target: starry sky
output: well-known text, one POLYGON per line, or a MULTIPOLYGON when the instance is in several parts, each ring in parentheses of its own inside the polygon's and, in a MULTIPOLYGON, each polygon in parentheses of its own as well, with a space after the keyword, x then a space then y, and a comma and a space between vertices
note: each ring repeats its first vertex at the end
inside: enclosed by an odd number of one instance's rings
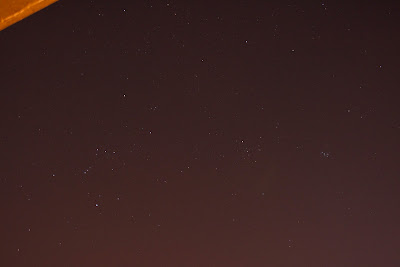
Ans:
POLYGON ((400 234, 400 137, 399 74, 400 21, 399 6, 388 1, 207 1, 61 1, 0 32, 1 120, 0 142, 1 172, 0 182, 1 240, 0 266, 305 266, 311 267, 400 266, 399 244, 400 234))

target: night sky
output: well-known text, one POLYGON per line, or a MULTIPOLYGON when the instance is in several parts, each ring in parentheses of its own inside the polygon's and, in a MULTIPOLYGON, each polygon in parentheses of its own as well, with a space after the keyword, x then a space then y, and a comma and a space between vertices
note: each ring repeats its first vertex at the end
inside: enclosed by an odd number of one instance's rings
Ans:
POLYGON ((400 126, 399 84, 400 6, 386 1, 284 1, 61 1, 0 32, 0 158, 1 266, 218 266, 400 267, 400 126))

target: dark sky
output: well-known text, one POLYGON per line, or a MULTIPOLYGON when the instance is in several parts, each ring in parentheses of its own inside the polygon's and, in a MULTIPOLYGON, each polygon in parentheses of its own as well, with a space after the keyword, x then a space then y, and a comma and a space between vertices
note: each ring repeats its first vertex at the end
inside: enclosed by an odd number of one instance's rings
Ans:
POLYGON ((0 184, 1 240, 0 266, 224 266, 391 267, 400 266, 400 138, 399 73, 400 21, 399 6, 386 1, 370 1, 366 4, 353 1, 285 1, 197 1, 67 1, 61 1, 0 32, 1 128, 0 134, 1 180, 0 184))

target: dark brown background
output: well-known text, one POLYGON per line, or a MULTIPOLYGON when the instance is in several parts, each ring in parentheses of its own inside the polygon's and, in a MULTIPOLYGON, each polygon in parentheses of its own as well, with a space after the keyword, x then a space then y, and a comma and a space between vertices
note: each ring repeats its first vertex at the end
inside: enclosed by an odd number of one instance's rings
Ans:
POLYGON ((399 73, 400 22, 398 5, 385 1, 358 3, 354 1, 259 1, 255 2, 205 1, 61 1, 0 32, 1 124, 0 140, 1 174, 0 194, 1 230, 0 266, 317 266, 325 267, 349 266, 400 266, 399 244, 400 140, 399 73))

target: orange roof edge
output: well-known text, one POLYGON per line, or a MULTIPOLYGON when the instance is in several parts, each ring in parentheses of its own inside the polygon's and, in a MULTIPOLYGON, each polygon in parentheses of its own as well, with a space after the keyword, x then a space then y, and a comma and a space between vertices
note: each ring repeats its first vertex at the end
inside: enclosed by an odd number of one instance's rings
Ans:
POLYGON ((57 1, 58 0, 5 0, 0 2, 0 31, 17 22, 44 8, 57 1))

